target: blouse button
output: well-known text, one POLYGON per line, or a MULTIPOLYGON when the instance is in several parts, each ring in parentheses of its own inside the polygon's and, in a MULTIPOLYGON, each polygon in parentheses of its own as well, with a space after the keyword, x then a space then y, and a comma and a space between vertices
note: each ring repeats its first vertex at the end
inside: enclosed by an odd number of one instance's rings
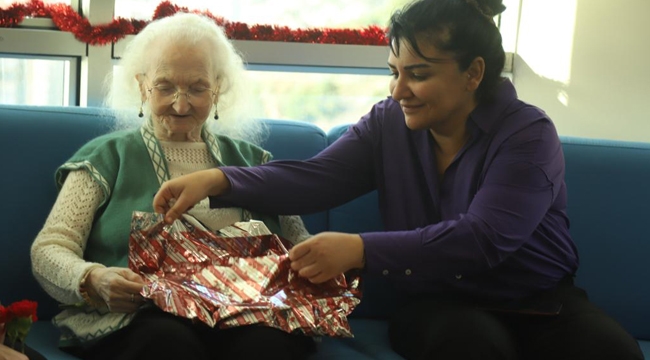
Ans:
POLYGON ((386 269, 382 271, 383 276, 384 275, 388 275, 389 271, 386 269))
POLYGON ((457 274, 456 276, 455 274, 455 278, 458 280, 461 280, 462 279, 462 275, 461 274, 457 274))
POLYGON ((412 272, 411 269, 407 269, 406 268, 405 273, 408 277, 409 274, 410 276, 412 272))

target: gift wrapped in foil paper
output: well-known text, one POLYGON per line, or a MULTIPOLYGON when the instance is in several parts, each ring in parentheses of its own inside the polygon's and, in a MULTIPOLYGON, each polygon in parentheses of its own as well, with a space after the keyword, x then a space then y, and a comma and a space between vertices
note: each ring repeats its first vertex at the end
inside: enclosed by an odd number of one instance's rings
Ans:
POLYGON ((260 324, 277 328, 291 333, 296 332, 314 336, 352 337, 347 316, 361 300, 360 279, 357 275, 347 276, 343 274, 323 284, 312 284, 291 269, 288 253, 291 244, 275 234, 270 234, 263 223, 253 221, 234 224, 216 233, 209 231, 188 214, 172 224, 165 224, 160 214, 134 211, 129 244, 129 268, 144 277, 146 284, 141 294, 165 311, 186 318, 199 320, 212 327, 226 328, 254 324, 260 324))

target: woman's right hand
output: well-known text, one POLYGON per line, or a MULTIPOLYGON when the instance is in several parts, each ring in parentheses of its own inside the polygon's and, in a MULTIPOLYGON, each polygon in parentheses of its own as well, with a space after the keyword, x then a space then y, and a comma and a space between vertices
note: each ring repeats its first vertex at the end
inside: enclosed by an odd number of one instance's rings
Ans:
POLYGON ((153 208, 155 212, 165 215, 165 222, 171 223, 200 201, 209 196, 213 196, 222 194, 230 188, 230 182, 222 171, 218 169, 210 169, 195 172, 164 182, 154 198, 153 203, 153 208))
POLYGON ((98 268, 92 269, 86 278, 85 288, 88 289, 88 293, 91 298, 100 299, 105 303, 111 312, 130 313, 135 312, 142 304, 144 300, 140 293, 145 283, 141 276, 127 268, 109 267, 107 268, 98 268))

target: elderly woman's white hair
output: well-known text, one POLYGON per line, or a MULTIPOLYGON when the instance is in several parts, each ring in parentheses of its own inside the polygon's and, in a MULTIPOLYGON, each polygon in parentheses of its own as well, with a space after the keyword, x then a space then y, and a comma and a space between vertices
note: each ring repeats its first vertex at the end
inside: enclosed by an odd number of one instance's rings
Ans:
MULTIPOLYGON (((151 58, 150 54, 152 45, 163 38, 165 42, 178 42, 194 44, 205 41, 211 44, 213 70, 220 82, 217 107, 219 115, 219 121, 213 121, 211 115, 204 125, 214 132, 236 138, 259 142, 263 132, 262 124, 249 116, 251 97, 248 84, 248 78, 242 58, 225 35, 223 29, 211 19, 201 15, 189 13, 180 13, 151 22, 127 45, 120 62, 121 69, 108 76, 105 83, 107 94, 105 98, 105 107, 110 108, 117 119, 117 128, 126 128, 143 123, 137 115, 141 105, 141 96, 135 74, 145 73, 149 67, 151 58)), ((149 104, 145 103, 143 108, 146 120, 150 115, 149 104)))

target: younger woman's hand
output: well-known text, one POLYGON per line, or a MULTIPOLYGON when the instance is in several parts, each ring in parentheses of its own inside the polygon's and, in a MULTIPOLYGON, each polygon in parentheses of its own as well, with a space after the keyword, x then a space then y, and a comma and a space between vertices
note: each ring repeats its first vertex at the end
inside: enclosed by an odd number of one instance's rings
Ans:
POLYGON ((363 268, 364 264, 363 262, 364 246, 361 237, 357 234, 351 234, 331 232, 325 232, 316 235, 295 246, 290 250, 289 254, 292 269, 298 271, 299 275, 306 278, 313 283, 321 283, 331 279, 346 271, 357 268, 363 268))
POLYGON ((197 203, 207 197, 221 194, 230 188, 230 182, 221 170, 217 169, 210 169, 195 172, 173 179, 166 181, 161 187, 155 196, 153 202, 153 208, 155 212, 165 215, 165 222, 171 223, 192 207, 197 203))

